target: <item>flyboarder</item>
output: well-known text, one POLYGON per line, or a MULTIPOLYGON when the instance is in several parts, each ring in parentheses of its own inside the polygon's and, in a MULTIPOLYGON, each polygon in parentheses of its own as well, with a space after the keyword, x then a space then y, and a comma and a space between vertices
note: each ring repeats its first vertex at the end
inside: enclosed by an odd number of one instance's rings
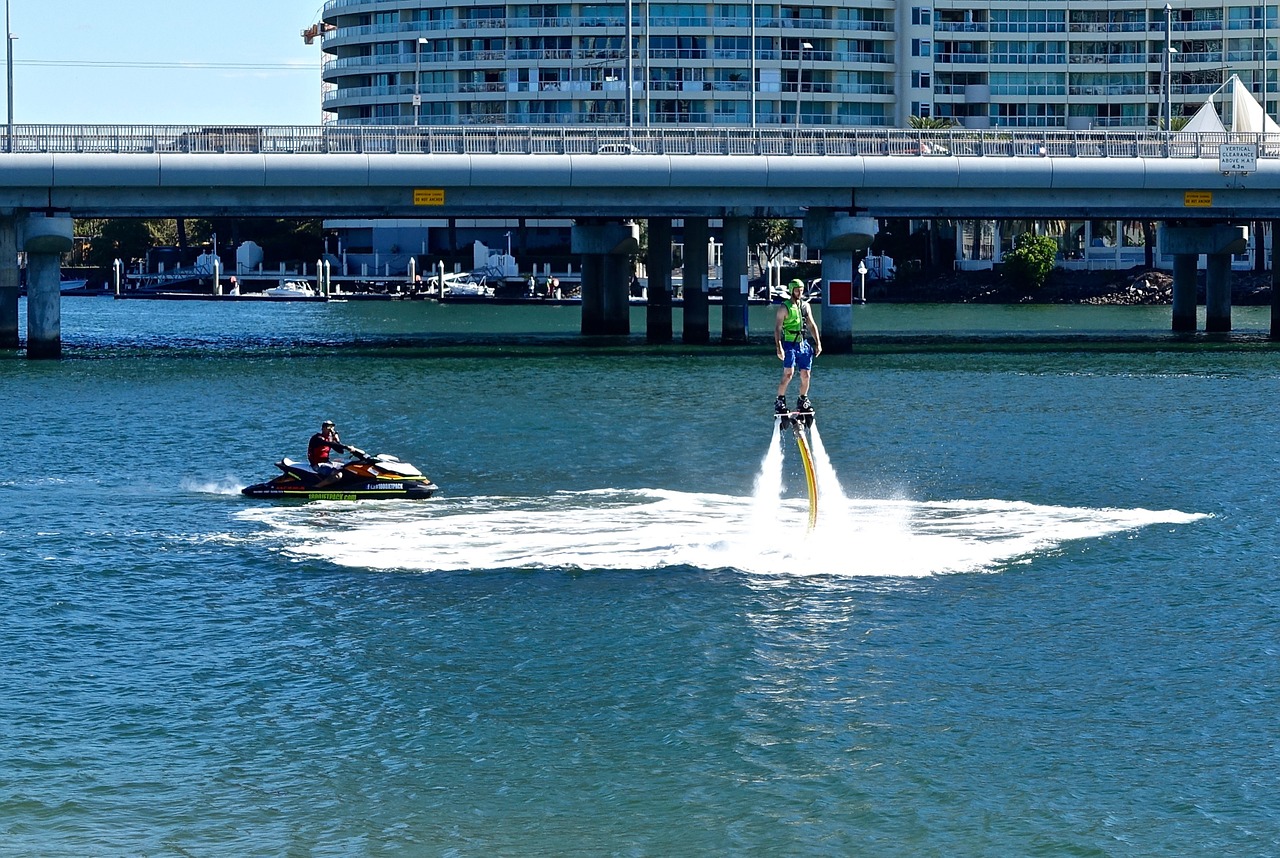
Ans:
POLYGON ((793 279, 788 285, 789 298, 780 305, 777 312, 775 326, 775 341, 777 356, 783 363, 782 377, 778 387, 774 414, 787 415, 789 411, 786 401, 786 390, 794 373, 797 368, 800 375, 797 413, 811 414, 814 409, 807 395, 810 384, 812 361, 822 350, 820 336, 808 301, 803 298, 805 285, 800 279, 793 279), (807 334, 813 337, 813 345, 808 341, 807 334))

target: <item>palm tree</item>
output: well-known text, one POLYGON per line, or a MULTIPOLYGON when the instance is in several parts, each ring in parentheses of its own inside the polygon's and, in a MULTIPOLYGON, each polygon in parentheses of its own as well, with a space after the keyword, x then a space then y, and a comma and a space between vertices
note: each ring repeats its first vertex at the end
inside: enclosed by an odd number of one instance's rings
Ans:
POLYGON ((953 119, 945 117, 923 117, 912 115, 908 121, 908 126, 913 129, 928 130, 943 130, 955 127, 959 124, 953 119))

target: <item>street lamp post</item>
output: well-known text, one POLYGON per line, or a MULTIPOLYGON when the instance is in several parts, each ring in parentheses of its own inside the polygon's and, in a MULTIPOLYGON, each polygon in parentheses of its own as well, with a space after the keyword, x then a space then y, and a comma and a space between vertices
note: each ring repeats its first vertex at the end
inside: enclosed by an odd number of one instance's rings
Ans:
POLYGON ((624 31, 626 58, 625 71, 625 118, 628 135, 632 131, 634 122, 633 105, 632 97, 633 93, 634 65, 633 52, 633 0, 627 0, 625 7, 626 18, 624 31))
POLYGON ((1173 50, 1171 40, 1172 9, 1170 4, 1166 3, 1164 8, 1165 20, 1164 82, 1164 107, 1166 140, 1171 130, 1171 67, 1173 50))
POLYGON ((749 72, 751 125, 753 129, 757 127, 756 64, 756 0, 751 0, 749 9, 750 19, 750 61, 749 72))
POLYGON ((414 113, 414 126, 420 125, 421 93, 421 55, 424 46, 429 42, 425 37, 419 37, 416 44, 415 59, 415 91, 413 99, 414 113))
POLYGON ((798 130, 801 120, 801 99, 803 66, 804 52, 813 49, 813 45, 808 42, 801 42, 798 54, 797 83, 797 88, 795 112, 795 124, 798 130))
POLYGON ((10 23, 10 0, 5 0, 6 59, 7 83, 7 136, 6 151, 13 152, 14 120, 13 96, 14 92, 13 77, 13 44, 14 38, 10 23))
POLYGON ((864 259, 859 260, 857 271, 860 276, 859 301, 860 304, 865 303, 865 278, 868 271, 864 259))

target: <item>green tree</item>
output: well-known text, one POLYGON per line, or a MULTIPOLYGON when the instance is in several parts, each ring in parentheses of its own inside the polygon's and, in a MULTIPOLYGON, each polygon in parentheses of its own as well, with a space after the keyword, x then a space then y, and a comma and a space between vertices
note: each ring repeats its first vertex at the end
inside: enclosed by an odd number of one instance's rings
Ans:
POLYGON ((1040 236, 1027 232, 1016 237, 1014 250, 1004 256, 1004 273, 1017 284, 1027 289, 1037 289, 1041 287, 1056 264, 1058 245, 1056 240, 1047 236, 1040 236))
POLYGON ((802 239, 802 230, 792 219, 784 218, 752 219, 748 226, 748 240, 751 246, 755 248, 757 256, 762 266, 778 260, 786 248, 799 243, 802 239))
POLYGON ((113 218, 101 220, 88 226, 96 226, 96 231, 84 234, 91 240, 86 256, 86 263, 102 270, 110 269, 115 259, 121 259, 128 268, 136 261, 145 258, 147 252, 154 244, 153 235, 145 220, 113 218))

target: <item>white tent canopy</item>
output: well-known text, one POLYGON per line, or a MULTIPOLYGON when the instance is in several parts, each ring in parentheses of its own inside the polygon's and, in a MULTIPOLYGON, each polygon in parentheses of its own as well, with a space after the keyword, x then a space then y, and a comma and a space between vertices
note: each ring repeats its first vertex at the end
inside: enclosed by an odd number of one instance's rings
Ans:
POLYGON ((1182 134, 1225 133, 1226 130, 1211 100, 1204 103, 1196 113, 1177 133, 1182 134))
POLYGON ((1257 133, 1280 134, 1280 127, 1263 109, 1237 75, 1233 74, 1226 82, 1212 93, 1196 113, 1179 132, 1191 134, 1216 133, 1225 133, 1229 130, 1224 125, 1214 104, 1214 99, 1231 87, 1231 133, 1257 133))
POLYGON ((1233 86, 1232 132, 1253 132, 1280 133, 1280 126, 1266 114, 1261 105, 1252 96, 1236 75, 1232 75, 1230 82, 1233 86))

